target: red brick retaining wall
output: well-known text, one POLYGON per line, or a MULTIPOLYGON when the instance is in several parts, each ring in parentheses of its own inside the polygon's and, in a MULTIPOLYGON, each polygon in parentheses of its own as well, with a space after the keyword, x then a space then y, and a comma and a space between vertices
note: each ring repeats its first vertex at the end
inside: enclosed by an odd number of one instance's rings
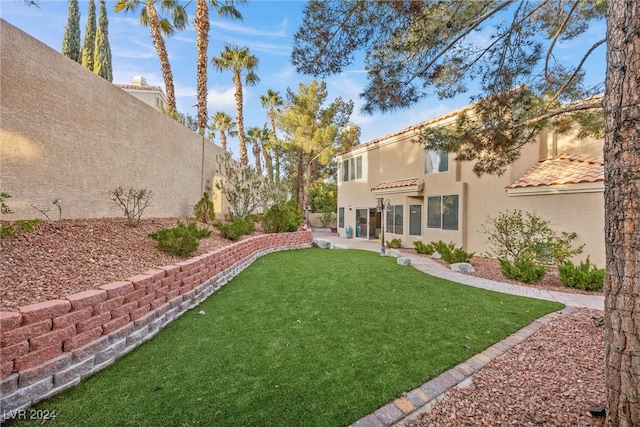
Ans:
POLYGON ((258 258, 266 253, 283 250, 311 247, 312 235, 309 230, 290 233, 260 235, 182 262, 150 270, 122 281, 110 283, 60 299, 21 307, 18 312, 0 312, 0 371, 1 387, 0 414, 25 408, 45 398, 77 384, 84 378, 102 369, 153 336, 164 326, 205 299, 258 258))

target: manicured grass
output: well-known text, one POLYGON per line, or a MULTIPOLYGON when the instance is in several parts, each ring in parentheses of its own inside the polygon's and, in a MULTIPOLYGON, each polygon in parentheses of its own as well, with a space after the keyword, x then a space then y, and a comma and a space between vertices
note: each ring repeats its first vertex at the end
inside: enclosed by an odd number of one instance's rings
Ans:
POLYGON ((72 389, 39 404, 34 409, 56 411, 57 417, 46 425, 83 426, 346 426, 386 403, 479 352, 545 314, 562 308, 562 304, 490 292, 434 278, 409 267, 398 266, 393 258, 384 258, 367 251, 306 249, 269 254, 261 258, 206 301, 166 327, 158 335, 105 370, 72 389))

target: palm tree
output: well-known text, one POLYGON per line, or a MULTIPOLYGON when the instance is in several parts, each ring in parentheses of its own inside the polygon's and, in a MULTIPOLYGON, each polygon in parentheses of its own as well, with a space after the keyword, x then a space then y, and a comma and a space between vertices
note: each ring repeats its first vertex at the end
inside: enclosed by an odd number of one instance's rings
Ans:
MULTIPOLYGON (((238 10, 233 6, 234 0, 226 0, 224 4, 217 0, 196 0, 194 24, 196 35, 196 41, 197 57, 196 61, 197 71, 197 118, 201 135, 206 127, 208 119, 207 112, 207 56, 209 37, 210 24, 209 17, 209 2, 220 17, 228 17, 242 20, 242 16, 238 10)), ((235 3, 245 3, 247 0, 236 0, 235 3)))
POLYGON ((256 85, 260 80, 254 70, 257 68, 259 60, 256 56, 250 54, 248 47, 239 48, 238 46, 226 45, 224 51, 220 52, 220 56, 212 58, 212 63, 215 69, 220 72, 229 71, 233 71, 233 79, 235 87, 235 92, 234 97, 236 101, 236 120, 238 128, 238 135, 240 154, 240 163, 244 166, 248 166, 248 159, 246 143, 246 137, 244 132, 243 115, 242 73, 246 71, 245 80, 245 84, 248 86, 256 85))
POLYGON ((271 154, 271 151, 273 147, 272 140, 273 142, 272 133, 265 124, 262 130, 261 135, 262 154, 264 158, 265 162, 265 167, 267 172, 267 176, 270 183, 274 183, 274 179, 273 158, 271 154))
POLYGON ((256 172, 260 175, 262 175, 261 156, 261 151, 263 134, 263 130, 258 127, 252 127, 247 130, 247 135, 249 139, 253 144, 253 152, 255 160, 255 166, 256 172))
POLYGON ((119 12, 123 10, 126 12, 135 11, 140 8, 139 22, 144 26, 150 28, 151 33, 154 45, 159 58, 165 85, 168 112, 171 116, 176 117, 177 112, 174 85, 172 72, 164 39, 164 36, 170 36, 174 34, 176 30, 183 30, 188 24, 187 14, 185 8, 177 0, 117 0, 115 7, 115 12, 119 12), (160 17, 154 4, 160 1, 161 11, 171 14, 171 19, 160 17))
POLYGON ((227 136, 230 136, 234 137, 238 135, 236 128, 236 122, 233 121, 232 117, 227 114, 223 112, 219 111, 216 115, 212 117, 212 124, 210 128, 213 136, 215 136, 216 131, 220 132, 221 146, 224 151, 227 151, 227 136))
POLYGON ((282 97, 281 98, 278 92, 268 89, 267 94, 260 97, 262 105, 267 111, 268 118, 271 125, 271 140, 269 145, 275 156, 275 182, 280 183, 280 171, 281 149, 280 145, 278 143, 276 131, 276 113, 284 104, 282 97))

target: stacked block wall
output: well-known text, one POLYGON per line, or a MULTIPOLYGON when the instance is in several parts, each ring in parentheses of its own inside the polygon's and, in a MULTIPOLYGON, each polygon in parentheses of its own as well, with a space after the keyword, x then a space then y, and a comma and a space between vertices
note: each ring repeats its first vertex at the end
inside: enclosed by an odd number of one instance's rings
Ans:
POLYGON ((272 234, 251 237, 236 243, 172 265, 160 267, 120 281, 110 283, 57 300, 53 300, 21 307, 18 312, 0 312, 0 363, 1 385, 0 414, 25 408, 45 398, 78 384, 82 379, 102 369, 153 336, 167 324, 205 299, 262 255, 276 251, 311 247, 312 235, 310 231, 299 231, 294 233, 272 234))

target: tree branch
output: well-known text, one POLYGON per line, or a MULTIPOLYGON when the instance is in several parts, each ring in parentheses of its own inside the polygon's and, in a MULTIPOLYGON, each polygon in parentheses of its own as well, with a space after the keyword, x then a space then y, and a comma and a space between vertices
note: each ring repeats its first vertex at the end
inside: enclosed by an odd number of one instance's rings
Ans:
POLYGON ((583 57, 581 61, 576 68, 571 76, 556 93, 551 100, 556 100, 563 92, 566 88, 573 80, 577 75, 580 70, 581 70, 584 63, 591 53, 598 47, 602 44, 606 42, 606 38, 599 41, 592 46, 586 53, 583 57))
POLYGON ((555 110, 532 119, 527 120, 513 127, 528 126, 553 117, 567 113, 586 110, 595 109, 600 109, 603 107, 602 98, 598 100, 593 100, 589 102, 575 104, 555 110))
POLYGON ((573 5, 571 9, 568 13, 566 17, 558 29, 551 42, 546 54, 544 71, 545 79, 548 83, 553 83, 549 74, 548 71, 549 60, 554 47, 557 41, 564 30, 570 19, 573 13, 577 7, 581 0, 576 0, 573 5))

